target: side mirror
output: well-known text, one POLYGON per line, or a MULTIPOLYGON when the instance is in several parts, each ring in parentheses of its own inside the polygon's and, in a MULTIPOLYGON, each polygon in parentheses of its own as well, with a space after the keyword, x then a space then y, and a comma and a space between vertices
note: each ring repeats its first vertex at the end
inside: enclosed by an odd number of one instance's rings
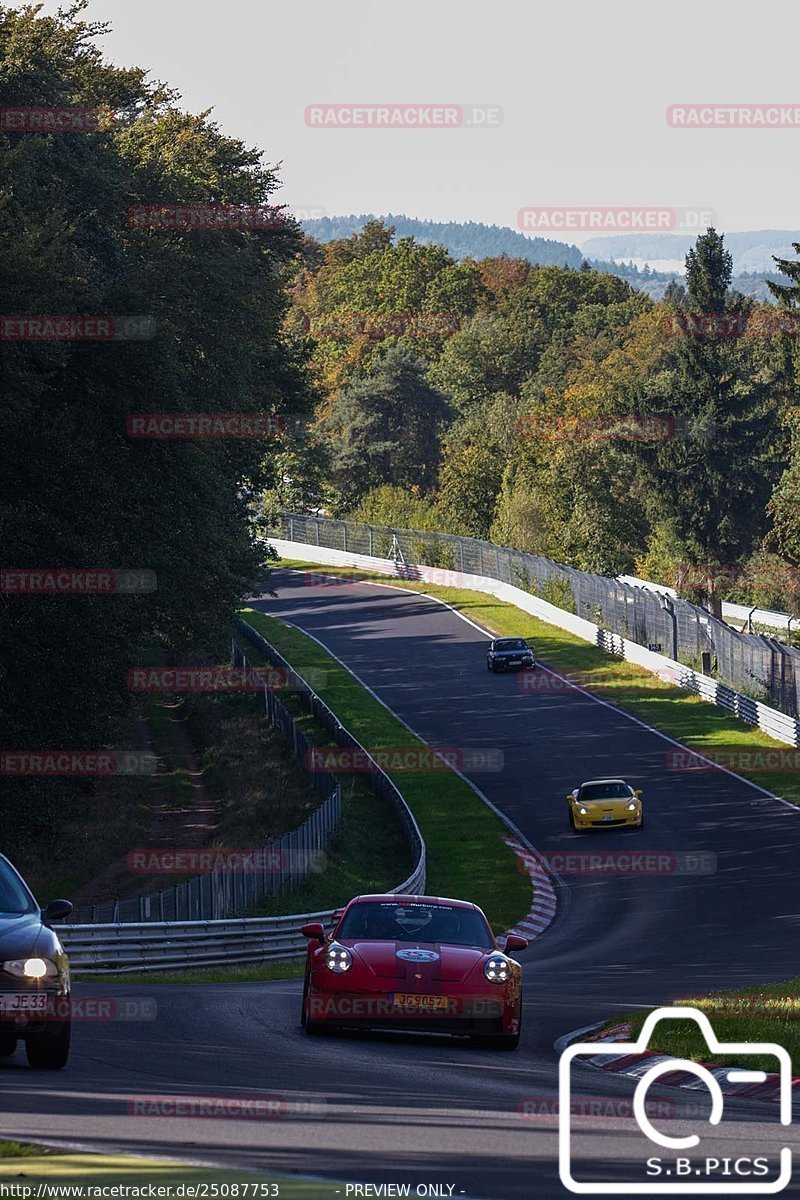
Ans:
POLYGON ((324 941, 326 936, 324 927, 322 923, 315 922, 309 923, 301 927, 301 934, 310 940, 324 941))
POLYGON ((69 901, 65 899, 57 899, 50 902, 42 911, 42 920, 46 924, 56 920, 61 920, 71 915, 73 911, 73 904, 69 901))
POLYGON ((528 945, 528 940, 524 937, 511 933, 506 937, 505 948, 505 952, 508 953, 515 951, 521 951, 526 949, 528 945))
POLYGON ((634 793, 636 797, 641 797, 642 793, 643 795, 643 790, 641 789, 636 789, 634 793))
POLYGON ((575 799, 575 793, 571 793, 566 796, 567 801, 571 801, 575 799))

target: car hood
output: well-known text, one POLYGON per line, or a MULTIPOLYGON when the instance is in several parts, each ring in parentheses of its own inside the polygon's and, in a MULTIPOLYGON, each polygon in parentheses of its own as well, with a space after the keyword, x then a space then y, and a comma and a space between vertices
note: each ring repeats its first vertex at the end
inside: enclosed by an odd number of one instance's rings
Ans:
POLYGON ((40 954, 54 953, 58 951, 58 940, 52 930, 42 924, 39 912, 13 917, 0 916, 0 961, 40 954))
POLYGON ((417 987, 421 986, 418 977, 431 982, 462 982, 480 965, 491 951, 464 946, 419 942, 397 942, 389 940, 358 940, 339 943, 351 949, 359 962, 374 976, 386 979, 407 980, 417 987), (410 955, 403 958, 397 955, 410 955))

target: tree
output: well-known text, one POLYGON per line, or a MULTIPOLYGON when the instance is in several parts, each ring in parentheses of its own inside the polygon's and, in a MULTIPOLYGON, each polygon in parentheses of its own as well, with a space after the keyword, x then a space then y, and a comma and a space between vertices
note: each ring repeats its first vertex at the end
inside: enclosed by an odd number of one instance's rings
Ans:
POLYGON ((388 349, 369 374, 348 384, 342 391, 319 426, 319 433, 327 439, 331 456, 331 479, 337 496, 336 507, 343 512, 349 510, 371 490, 384 484, 417 489, 424 495, 434 489, 439 460, 441 431, 454 414, 445 397, 426 382, 423 362, 403 348, 396 346, 388 349))
POLYGON ((642 447, 641 461, 650 482, 650 515, 653 523, 662 526, 668 542, 681 546, 685 565, 694 580, 700 573, 707 581, 700 588, 713 610, 719 608, 715 579, 716 568, 735 564, 757 544, 765 529, 764 513, 774 475, 772 444, 776 428, 776 406, 770 394, 771 374, 753 339, 724 336, 724 329, 712 318, 743 311, 741 301, 731 295, 732 261, 721 236, 710 227, 686 256, 686 310, 698 323, 694 329, 676 324, 664 327, 682 335, 671 338, 662 373, 650 383, 649 408, 672 413, 675 435, 642 447))
MULTIPOLYGON (((54 16, 43 16, 40 4, 17 9, 0 5, 1 104, 12 107, 30 105, 98 107, 116 112, 116 122, 89 134, 0 131, 2 179, 0 284, 8 311, 20 314, 146 315, 156 334, 147 340, 3 342, 4 388, 0 525, 5 564, 17 568, 147 568, 157 577, 155 591, 135 596, 4 596, 0 640, 3 715, 7 744, 23 748, 123 746, 130 704, 125 675, 144 645, 157 639, 177 654, 224 652, 225 627, 260 562, 249 524, 248 499, 268 474, 263 467, 276 444, 255 440, 133 441, 126 434, 126 417, 139 412, 296 413, 309 404, 301 357, 280 338, 286 300, 283 291, 302 241, 295 226, 277 221, 268 231, 195 232, 130 228, 127 210, 137 203, 267 205, 279 182, 259 151, 221 133, 207 115, 181 112, 176 94, 149 81, 145 72, 105 64, 95 42, 105 27, 82 20, 83 2, 54 16)), ((76 818, 85 784, 33 778, 4 781, 0 815, 6 844, 25 861, 33 846, 57 846, 59 826, 76 818)))

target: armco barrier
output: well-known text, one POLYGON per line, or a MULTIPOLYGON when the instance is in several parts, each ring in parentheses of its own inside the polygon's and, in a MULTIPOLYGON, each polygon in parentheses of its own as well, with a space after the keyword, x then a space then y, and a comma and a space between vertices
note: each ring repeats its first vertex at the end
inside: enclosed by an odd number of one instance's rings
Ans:
POLYGON ((335 910, 271 918, 242 918, 203 922, 152 922, 63 926, 60 935, 70 958, 71 967, 83 974, 103 973, 120 974, 143 971, 240 964, 294 957, 302 953, 307 943, 299 928, 308 921, 329 922, 335 910))
POLYGON ((393 561, 339 550, 314 544, 270 538, 270 543, 282 556, 325 564, 348 566, 386 576, 389 583, 392 576, 485 592, 509 603, 548 623, 564 629, 610 653, 631 662, 731 712, 744 722, 757 727, 779 741, 796 747, 800 746, 800 722, 795 718, 768 706, 684 665, 547 602, 521 589, 493 578, 420 565, 399 564, 393 561))
POLYGON ((348 556, 357 555, 403 563, 402 573, 422 570, 417 564, 436 564, 441 576, 456 579, 463 575, 485 577, 544 598, 627 640, 658 653, 700 668, 704 654, 711 654, 710 675, 736 690, 793 717, 800 717, 800 649, 760 632, 740 632, 699 606, 681 598, 669 599, 651 588, 627 584, 620 578, 583 571, 552 559, 473 538, 436 532, 385 527, 309 514, 281 512, 265 532, 267 537, 342 551, 348 556))
MULTIPOLYGON (((306 941, 299 929, 309 921, 330 922, 336 910, 326 911, 266 918, 239 918, 203 921, 152 921, 63 925, 59 931, 73 967, 82 974, 124 974, 132 972, 232 965, 296 957, 304 952, 306 941)), ((289 687, 304 699, 317 718, 326 726, 339 746, 356 749, 371 759, 364 747, 341 725, 336 716, 271 644, 247 622, 237 621, 238 630, 260 649, 271 663, 286 670, 289 687)), ((403 797, 386 773, 376 764, 364 777, 373 788, 392 803, 407 832, 415 865, 411 875, 394 889, 394 895, 423 895, 426 879, 426 848, 419 827, 403 797)), ((265 693, 267 708, 275 699, 269 691, 265 693)))

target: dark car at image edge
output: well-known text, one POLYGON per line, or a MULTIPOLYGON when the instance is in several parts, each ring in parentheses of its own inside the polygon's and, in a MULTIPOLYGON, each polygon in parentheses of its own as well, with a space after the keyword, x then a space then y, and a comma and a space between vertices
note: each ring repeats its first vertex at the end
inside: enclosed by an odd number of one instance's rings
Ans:
POLYGON ((33 1068, 57 1070, 66 1065, 69 1056, 71 1024, 69 963, 61 943, 50 922, 68 917, 73 910, 69 900, 55 900, 42 909, 22 877, 6 857, 0 854, 0 1058, 15 1054, 19 1040, 24 1041, 28 1063, 33 1068))

